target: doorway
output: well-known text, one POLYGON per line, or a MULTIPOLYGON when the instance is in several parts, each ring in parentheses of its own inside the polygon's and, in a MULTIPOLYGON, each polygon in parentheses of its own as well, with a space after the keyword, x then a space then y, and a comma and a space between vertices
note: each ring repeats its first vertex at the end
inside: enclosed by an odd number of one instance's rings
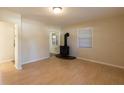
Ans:
POLYGON ((17 45, 16 40, 16 30, 17 26, 16 28, 15 24, 7 22, 0 21, 0 64, 3 63, 9 62, 13 62, 13 65, 15 65, 16 59, 15 61, 16 57, 17 56, 15 56, 17 52, 16 49, 17 46, 16 43, 17 45))
POLYGON ((49 37, 49 41, 50 45, 49 43, 50 47, 49 45, 50 49, 49 48, 50 51, 50 56, 55 56, 53 55, 59 54, 60 48, 60 32, 50 32, 49 37))

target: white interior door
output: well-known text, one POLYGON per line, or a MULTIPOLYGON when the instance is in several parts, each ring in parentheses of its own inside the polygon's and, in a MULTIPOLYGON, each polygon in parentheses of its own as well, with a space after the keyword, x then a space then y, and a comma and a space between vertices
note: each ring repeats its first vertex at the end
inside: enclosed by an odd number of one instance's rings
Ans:
POLYGON ((14 59, 14 24, 9 23, 5 22, 2 22, 1 20, 0 25, 0 63, 11 61, 15 60, 14 59))
POLYGON ((50 35, 50 53, 57 54, 58 54, 60 49, 59 50, 60 44, 60 32, 51 32, 50 35))

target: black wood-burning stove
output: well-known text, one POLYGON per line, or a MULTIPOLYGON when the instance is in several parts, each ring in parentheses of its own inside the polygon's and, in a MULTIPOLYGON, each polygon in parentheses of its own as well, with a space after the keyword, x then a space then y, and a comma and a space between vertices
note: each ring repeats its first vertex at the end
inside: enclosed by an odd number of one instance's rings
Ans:
POLYGON ((64 36, 64 46, 60 46, 60 54, 57 54, 56 57, 67 59, 75 59, 77 57, 69 56, 69 46, 67 44, 67 38, 69 37, 69 33, 66 33, 64 36))
POLYGON ((60 46, 60 55, 64 56, 68 56, 69 54, 69 46, 67 44, 67 38, 69 37, 69 33, 66 33, 64 36, 64 46, 60 46))

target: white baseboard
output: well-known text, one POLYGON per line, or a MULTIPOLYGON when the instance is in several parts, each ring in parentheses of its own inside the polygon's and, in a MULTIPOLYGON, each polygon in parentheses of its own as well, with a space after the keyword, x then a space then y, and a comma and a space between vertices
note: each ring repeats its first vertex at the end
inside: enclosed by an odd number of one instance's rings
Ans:
POLYGON ((18 70, 22 70, 22 66, 16 66, 15 64, 15 68, 18 70))
POLYGON ((13 59, 6 59, 8 60, 4 60, 0 61, 0 65, 2 63, 11 62, 15 60, 13 59))
POLYGON ((79 57, 76 58, 79 59, 92 62, 105 65, 114 67, 124 69, 124 66, 120 66, 108 63, 98 61, 90 59, 79 57))
POLYGON ((24 62, 22 65, 30 63, 35 62, 42 60, 49 58, 49 56, 47 57, 45 57, 37 59, 24 62))
MULTIPOLYGON (((13 62, 15 60, 13 59, 7 59, 9 60, 0 61, 0 64, 9 62, 13 62)), ((14 65, 17 70, 21 70, 22 68, 23 67, 19 67, 14 64, 14 65)))

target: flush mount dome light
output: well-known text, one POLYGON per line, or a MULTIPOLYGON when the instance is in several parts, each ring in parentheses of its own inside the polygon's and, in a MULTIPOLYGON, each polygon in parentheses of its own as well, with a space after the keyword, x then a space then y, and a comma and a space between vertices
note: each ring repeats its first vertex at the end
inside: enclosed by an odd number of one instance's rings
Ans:
POLYGON ((62 7, 53 7, 53 10, 55 14, 60 14, 62 11, 62 7))

